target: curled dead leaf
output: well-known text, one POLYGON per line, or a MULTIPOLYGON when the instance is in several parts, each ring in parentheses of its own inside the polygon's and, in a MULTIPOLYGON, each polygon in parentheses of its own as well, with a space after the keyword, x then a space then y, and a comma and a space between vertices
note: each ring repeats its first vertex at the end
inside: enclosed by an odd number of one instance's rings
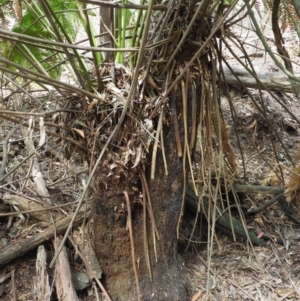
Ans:
POLYGON ((82 130, 74 128, 71 129, 73 130, 83 138, 85 138, 84 132, 82 130))
POLYGON ((93 99, 93 100, 88 106, 87 111, 90 112, 91 112, 91 111, 95 104, 97 104, 99 100, 97 99, 93 99))
POLYGON ((151 76, 151 75, 148 74, 147 79, 147 83, 151 85, 152 87, 158 90, 161 90, 161 88, 157 86, 157 85, 151 76))
POLYGON ((191 300, 192 301, 197 301, 200 296, 201 296, 202 292, 203 291, 200 291, 194 295, 191 300))
POLYGON ((260 227, 263 227, 264 225, 264 223, 261 217, 261 215, 257 214, 256 213, 254 220, 260 227))

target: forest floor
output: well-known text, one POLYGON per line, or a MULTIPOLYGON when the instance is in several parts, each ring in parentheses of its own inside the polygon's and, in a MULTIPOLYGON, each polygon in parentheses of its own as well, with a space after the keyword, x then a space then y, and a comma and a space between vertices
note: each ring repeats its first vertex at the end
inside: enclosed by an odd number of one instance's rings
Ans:
MULTIPOLYGON (((191 288, 191 300, 203 300, 208 278, 210 285, 210 296, 212 300, 300 300, 300 263, 299 259, 300 245, 300 225, 292 221, 286 216, 278 203, 275 203, 257 214, 246 217, 246 224, 249 229, 258 229, 270 238, 266 247, 256 246, 251 246, 244 240, 239 238, 235 241, 217 230, 217 239, 211 260, 210 268, 208 271, 207 258, 207 244, 200 241, 194 243, 192 249, 184 255, 189 272, 191 288)), ((243 96, 240 92, 235 94, 234 101, 237 129, 243 156, 242 157, 235 131, 231 130, 231 143, 237 157, 239 171, 237 175, 242 183, 255 186, 262 185, 268 185, 276 187, 283 187, 283 181, 279 180, 272 170, 279 172, 279 167, 283 169, 284 181, 288 180, 292 166, 289 156, 294 160, 294 155, 299 145, 300 138, 299 125, 275 100, 265 93, 260 97, 256 90, 249 92, 257 99, 259 104, 264 103, 268 109, 267 114, 272 130, 278 133, 282 143, 272 135, 263 115, 258 110, 248 96, 243 96), (274 145, 279 159, 279 165, 274 159, 274 145), (242 159, 245 163, 245 173, 243 169, 242 159), (288 155, 283 147, 288 150, 288 155)), ((243 194, 240 199, 242 205, 249 209, 259 207, 275 195, 257 192, 243 194)), ((281 95, 277 95, 288 102, 287 107, 300 119, 300 104, 298 100, 281 95)), ((222 104, 224 116, 232 130, 235 126, 232 121, 230 110, 227 100, 223 97, 222 104)), ((299 213, 293 212, 300 217, 299 213)), ((192 239, 197 241, 197 237, 192 239)))
MULTIPOLYGON (((291 301, 300 300, 300 225, 288 218, 284 213, 279 203, 275 203, 255 215, 245 217, 247 227, 265 233, 269 239, 266 247, 252 246, 242 239, 234 240, 217 230, 217 239, 208 270, 207 244, 201 241, 195 242, 191 250, 184 254, 185 261, 189 271, 190 297, 192 301, 205 300, 205 294, 209 288, 208 297, 212 300, 262 300, 266 301, 281 300, 291 301)), ((264 185, 278 187, 285 187, 295 163, 295 154, 299 146, 300 136, 300 101, 290 94, 275 93, 271 96, 268 92, 250 89, 246 91, 236 87, 231 87, 230 93, 236 118, 232 118, 229 102, 226 96, 221 96, 221 105, 223 116, 230 128, 230 141, 236 155, 238 168, 237 177, 243 184, 254 185, 264 185), (283 106, 295 115, 291 116, 283 106), (283 103, 277 102, 276 97, 283 103), (283 179, 280 179, 282 171, 283 179)), ((256 70, 274 72, 279 71, 271 59, 261 48, 258 38, 249 30, 245 35, 245 28, 250 28, 244 19, 243 26, 235 26, 235 33, 244 42, 248 54, 255 53, 263 53, 263 57, 253 58, 252 62, 256 70)), ((293 31, 287 30, 284 34, 285 46, 288 50, 295 65, 294 73, 300 73, 299 45, 293 31)), ((260 207, 275 195, 257 192, 244 194, 240 200, 247 209, 260 207)), ((275 54, 277 48, 273 45, 272 30, 266 27, 265 34, 275 54)), ((237 65, 231 54, 225 51, 225 55, 231 66, 237 65)), ((299 203, 294 214, 300 218, 299 203)), ((238 55, 244 55, 236 49, 238 55)), ((194 223, 192 219, 190 227, 194 223)))
MULTIPOLYGON (((252 246, 245 240, 238 237, 236 241, 218 230, 216 234, 216 238, 210 264, 208 265, 207 241, 201 236, 195 236, 189 249, 185 253, 186 235, 182 240, 181 249, 188 271, 189 285, 188 290, 191 301, 204 300, 206 293, 210 296, 210 300, 251 300, 278 301, 285 300, 289 301, 300 300, 300 262, 299 258, 300 250, 300 226, 287 217, 278 203, 275 203, 254 216, 246 216, 246 225, 250 228, 258 228, 269 238, 266 247, 252 246)), ((249 89, 247 93, 241 89, 232 86, 231 93, 236 116, 234 124, 228 100, 224 95, 221 99, 221 105, 224 118, 231 129, 230 141, 235 152, 238 168, 237 177, 242 183, 250 185, 267 185, 281 187, 286 183, 291 172, 292 164, 300 139, 300 102, 292 95, 284 95, 280 93, 275 93, 274 97, 265 92, 249 89), (279 98, 298 120, 293 117, 276 101, 275 97, 279 98), (284 177, 284 182, 274 175, 272 168, 278 173, 281 167, 284 177), (258 108, 265 107, 269 123, 266 123, 266 117, 258 108), (274 161, 274 147, 276 151, 279 162, 274 161), (257 101, 258 107, 253 102, 249 94, 257 101), (273 133, 278 133, 279 140, 273 133), (245 161, 245 170, 242 166, 245 161)), ((35 300, 33 293, 33 283, 36 272, 36 249, 0 269, 0 301, 13 300, 35 300)), ((0 237, 2 248, 9 240, 31 235, 34 231, 34 221, 25 219, 23 226, 5 217, 0 217, 0 237), (6 231, 8 223, 12 223, 10 231, 6 231)), ((249 193, 242 196, 242 205, 248 208, 257 208, 274 196, 273 194, 259 193, 249 193)), ((277 69, 268 57, 253 59, 253 64, 263 70, 276 71, 277 69)), ((287 44, 293 60, 299 63, 296 49, 298 45, 294 43, 294 34, 286 31, 287 44)), ((64 192, 64 200, 75 192, 80 192, 80 185, 78 180, 73 183, 71 179, 63 185, 70 188, 64 192)), ((96 300, 92 287, 82 291, 80 296, 86 301, 96 300)), ((258 44, 253 35, 248 35, 247 40, 251 45, 247 51, 251 52, 258 44)), ((11 164, 18 161, 19 151, 17 146, 10 153, 11 164)), ((53 178, 53 173, 57 173, 58 178, 66 171, 53 167, 46 173, 53 178)), ((192 215, 187 215, 186 223, 192 228, 194 221, 192 215)), ((53 248, 50 242, 45 245, 49 253, 53 256, 53 248)), ((228 59, 232 61, 230 54, 226 53, 228 59)), ((295 72, 299 72, 299 68, 295 68, 295 72)), ((51 282, 54 275, 50 275, 51 282)), ((1 133, 4 138, 6 133, 1 133)), ((245 35, 240 31, 241 36, 245 35)))

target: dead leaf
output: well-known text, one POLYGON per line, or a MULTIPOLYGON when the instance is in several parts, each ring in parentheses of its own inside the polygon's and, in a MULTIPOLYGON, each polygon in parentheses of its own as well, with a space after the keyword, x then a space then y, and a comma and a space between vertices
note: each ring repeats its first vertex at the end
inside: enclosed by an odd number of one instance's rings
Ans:
POLYGON ((92 109, 94 105, 98 103, 98 99, 93 99, 93 100, 88 106, 87 111, 90 112, 91 112, 92 109))
POLYGON ((135 168, 138 164, 140 162, 142 151, 142 149, 141 144, 137 149, 135 161, 132 167, 133 168, 135 168))
POLYGON ((73 130, 79 134, 82 138, 85 138, 84 132, 82 130, 74 128, 71 129, 73 130))
POLYGON ((260 214, 256 214, 254 218, 254 221, 261 227, 265 226, 264 225, 264 223, 260 214))
POLYGON ((161 90, 161 88, 157 86, 157 85, 151 76, 151 75, 148 74, 147 79, 147 83, 148 83, 154 88, 158 90, 161 90))
POLYGON ((283 287, 281 288, 277 288, 276 290, 277 294, 281 297, 284 296, 290 292, 294 290, 295 289, 293 289, 289 287, 283 287))
POLYGON ((191 301, 195 301, 201 296, 202 292, 200 291, 194 295, 191 300, 191 301))

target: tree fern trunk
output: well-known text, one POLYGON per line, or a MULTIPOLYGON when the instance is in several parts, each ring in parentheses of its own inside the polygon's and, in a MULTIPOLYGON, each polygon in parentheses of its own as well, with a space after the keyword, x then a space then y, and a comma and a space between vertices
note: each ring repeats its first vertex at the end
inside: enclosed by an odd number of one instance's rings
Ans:
MULTIPOLYGON (((105 165, 99 169, 97 182, 99 183, 93 217, 94 227, 95 248, 104 273, 106 287, 113 300, 124 301, 137 301, 136 283, 132 260, 132 249, 126 223, 127 210, 125 198, 122 191, 127 191, 130 198, 134 241, 135 261, 137 267, 139 287, 141 294, 141 300, 172 301, 187 301, 185 267, 180 256, 177 252, 177 246, 176 227, 178 222, 182 202, 183 184, 184 179, 183 172, 183 160, 177 156, 177 147, 175 141, 175 133, 171 116, 167 116, 168 124, 163 127, 165 151, 168 165, 168 176, 165 175, 165 170, 161 151, 158 152, 156 166, 155 179, 150 180, 150 163, 147 167, 146 176, 151 197, 152 207, 155 220, 160 239, 154 243, 151 222, 147 211, 147 247, 149 251, 149 255, 152 277, 152 281, 146 263, 144 239, 145 235, 143 224, 143 202, 134 187, 141 187, 139 172, 134 169, 129 169, 126 177, 122 176, 105 187, 103 179, 105 172, 105 165)), ((175 95, 177 116, 182 116, 182 104, 181 95, 175 95)), ((184 131, 182 117, 178 121, 181 143, 183 143, 184 131)), ((192 116, 192 111, 190 107, 188 115, 192 116)), ((191 128, 192 118, 188 118, 190 121, 189 128, 191 128)), ((149 155, 148 162, 152 159, 149 155)))

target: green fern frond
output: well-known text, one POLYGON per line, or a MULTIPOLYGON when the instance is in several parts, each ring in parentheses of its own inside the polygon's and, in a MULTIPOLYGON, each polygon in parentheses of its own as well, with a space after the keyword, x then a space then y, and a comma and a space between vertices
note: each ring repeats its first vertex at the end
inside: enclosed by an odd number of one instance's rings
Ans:
MULTIPOLYGON (((56 77, 60 75, 62 71, 59 62, 63 60, 63 58, 59 51, 46 50, 39 47, 39 45, 34 46, 30 45, 24 46, 21 41, 17 45, 9 41, 3 41, 2 49, 2 55, 7 58, 25 67, 34 69, 37 71, 44 70, 52 77, 56 77)), ((13 7, 9 8, 11 13, 13 11, 19 15, 19 17, 15 19, 18 21, 12 29, 13 32, 24 34, 34 37, 50 40, 56 40, 56 37, 41 7, 38 3, 34 2, 26 6, 24 11, 19 8, 17 9, 13 7)), ((79 26, 77 1, 50 0, 49 2, 59 21, 62 24, 65 31, 73 41, 74 40, 78 31, 79 26)), ((6 14, 2 13, 3 17, 0 22, 4 22, 6 14)), ((6 11, 8 11, 8 5, 5 5, 6 11)))

